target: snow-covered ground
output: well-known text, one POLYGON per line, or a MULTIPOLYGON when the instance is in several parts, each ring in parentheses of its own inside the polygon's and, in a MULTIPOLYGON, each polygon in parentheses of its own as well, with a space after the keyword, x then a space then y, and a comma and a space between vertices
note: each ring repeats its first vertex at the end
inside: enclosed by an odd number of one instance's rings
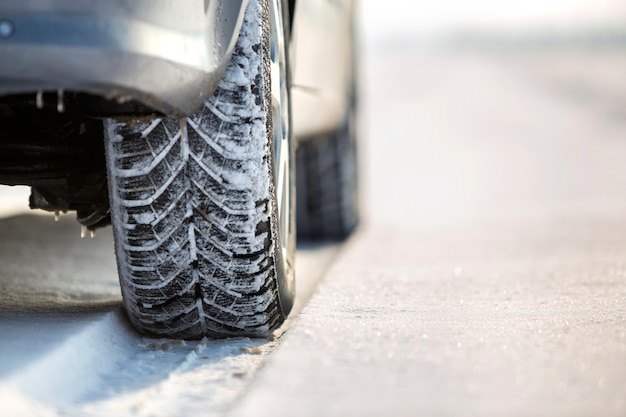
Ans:
MULTIPOLYGON (((52 215, 22 214, 0 220, 0 335, 0 416, 84 415, 89 416, 222 415, 244 391, 268 354, 274 350, 279 340, 247 339, 206 340, 190 342, 142 337, 130 328, 122 310, 110 229, 98 230, 94 239, 80 239, 80 228, 70 213, 55 224, 52 215)), ((299 251, 297 312, 311 293, 318 279, 337 252, 337 246, 304 247, 299 251)))
POLYGON ((582 66, 553 68, 554 54, 512 52, 399 50, 390 45, 368 50, 365 115, 368 150, 366 155, 369 223, 346 248, 279 347, 229 416, 550 416, 626 416, 626 255, 626 101, 619 102, 626 66, 618 50, 614 54, 562 55, 558 61, 582 66), (596 73, 601 82, 583 68, 610 70, 596 73), (593 101, 577 92, 591 90, 593 101))
POLYGON ((30 188, 25 186, 6 186, 0 185, 0 217, 8 217, 17 214, 23 213, 28 211, 28 200, 30 193, 30 188))

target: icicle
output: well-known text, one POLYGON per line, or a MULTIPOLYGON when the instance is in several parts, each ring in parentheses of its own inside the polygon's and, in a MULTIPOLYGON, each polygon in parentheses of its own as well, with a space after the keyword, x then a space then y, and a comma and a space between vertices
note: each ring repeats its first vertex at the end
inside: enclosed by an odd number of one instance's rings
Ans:
POLYGON ((43 109, 44 105, 43 95, 43 91, 38 91, 36 95, 36 105, 37 109, 43 109))
POLYGON ((90 229, 90 237, 92 240, 95 236, 95 231, 94 229, 90 229))
POLYGON ((85 225, 81 225, 81 239, 85 238, 86 232, 87 229, 85 225))
POLYGON ((57 92, 57 109, 58 113, 62 113, 65 111, 64 98, 64 93, 63 89, 58 89, 57 92))
POLYGON ((57 210, 55 210, 54 213, 54 219, 55 223, 58 223, 60 218, 60 212, 57 210))

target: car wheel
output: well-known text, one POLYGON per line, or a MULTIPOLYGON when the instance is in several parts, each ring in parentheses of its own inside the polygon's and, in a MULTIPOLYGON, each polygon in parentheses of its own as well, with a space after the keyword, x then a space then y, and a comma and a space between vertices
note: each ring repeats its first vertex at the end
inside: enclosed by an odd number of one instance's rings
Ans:
POLYGON ((266 336, 282 324, 292 306, 294 293, 295 217, 293 161, 293 149, 289 126, 290 119, 285 19, 281 0, 250 0, 239 37, 230 62, 215 94, 193 116, 182 119, 161 119, 127 122, 108 120, 105 125, 110 200, 118 266, 125 307, 134 326, 143 332, 167 337, 190 338, 236 336, 266 336))
POLYGON ((306 240, 340 240, 346 238, 356 227, 359 221, 357 151, 357 144, 355 132, 355 106, 353 103, 341 128, 334 132, 320 136, 299 144, 296 155, 297 178, 298 184, 297 216, 298 238, 306 240))

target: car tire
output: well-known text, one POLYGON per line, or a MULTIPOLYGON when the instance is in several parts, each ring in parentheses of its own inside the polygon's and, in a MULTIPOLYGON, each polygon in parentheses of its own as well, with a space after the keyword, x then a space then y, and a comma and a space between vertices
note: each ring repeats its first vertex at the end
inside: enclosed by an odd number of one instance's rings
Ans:
POLYGON ((299 240, 341 240, 349 236, 359 223, 359 215, 357 144, 355 130, 355 106, 353 103, 341 128, 334 132, 320 136, 299 144, 296 155, 298 201, 297 202, 297 224, 299 240))
POLYGON ((215 94, 192 116, 182 119, 157 119, 142 121, 106 121, 105 130, 110 201, 118 267, 125 308, 133 325, 143 333, 178 338, 245 336, 267 336, 282 324, 291 308, 294 296, 295 217, 293 161, 294 153, 289 127, 289 97, 286 19, 281 0, 250 0, 239 37, 230 62, 215 94))

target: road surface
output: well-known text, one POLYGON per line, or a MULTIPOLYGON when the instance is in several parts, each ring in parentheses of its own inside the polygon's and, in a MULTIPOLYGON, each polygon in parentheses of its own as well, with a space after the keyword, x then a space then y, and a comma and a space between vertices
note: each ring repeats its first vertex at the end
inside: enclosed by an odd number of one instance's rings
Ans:
MULTIPOLYGON (((131 329, 123 312, 113 250, 113 240, 110 228, 97 231, 94 239, 80 239, 80 227, 72 215, 63 216, 57 225, 51 215, 21 214, 0 220, 0 335, 0 416, 121 416, 223 415, 245 391, 258 369, 281 340, 252 339, 244 338, 221 340, 183 341, 142 337, 131 329)), ((299 246, 298 285, 294 318, 313 291, 318 280, 337 253, 337 244, 299 246)))
POLYGON ((369 221, 349 243, 294 326, 230 416, 626 416, 626 103, 623 50, 603 53, 503 52, 401 50, 383 42, 366 50, 367 78, 363 128, 368 140, 365 159, 369 221))

